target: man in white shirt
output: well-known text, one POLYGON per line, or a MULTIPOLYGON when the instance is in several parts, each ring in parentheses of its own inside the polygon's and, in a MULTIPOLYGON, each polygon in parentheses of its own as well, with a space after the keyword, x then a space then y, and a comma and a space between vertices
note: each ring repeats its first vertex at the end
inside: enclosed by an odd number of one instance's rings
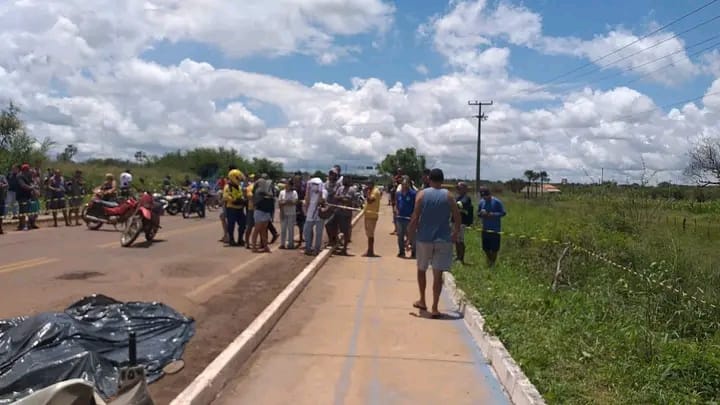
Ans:
POLYGON ((120 178, 120 196, 127 198, 130 194, 130 189, 132 182, 133 177, 130 169, 126 169, 125 172, 121 173, 120 178))
POLYGON ((320 205, 325 202, 328 196, 328 192, 320 178, 315 177, 308 181, 307 186, 304 203, 304 208, 306 219, 303 230, 305 242, 305 255, 315 255, 319 253, 322 246, 323 227, 324 222, 319 216, 320 205))
POLYGON ((278 199, 280 208, 281 224, 280 249, 294 249, 294 229, 296 222, 296 205, 298 200, 298 196, 297 192, 292 185, 292 181, 283 180, 284 188, 280 191, 278 199))

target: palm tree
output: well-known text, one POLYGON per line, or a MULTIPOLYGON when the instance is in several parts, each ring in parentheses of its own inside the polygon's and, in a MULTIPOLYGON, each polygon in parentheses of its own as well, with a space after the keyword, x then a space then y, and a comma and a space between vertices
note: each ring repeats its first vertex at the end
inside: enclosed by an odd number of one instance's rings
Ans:
POLYGON ((533 176, 532 181, 534 182, 535 196, 536 198, 538 195, 538 191, 537 182, 540 178, 540 173, 538 172, 533 172, 533 176))
POLYGON ((544 170, 539 173, 540 183, 541 196, 544 195, 544 189, 543 185, 549 181, 548 173, 544 170))
POLYGON ((530 196, 530 192, 531 186, 536 174, 533 170, 527 170, 524 172, 524 176, 528 179, 527 192, 527 197, 529 200, 530 196))

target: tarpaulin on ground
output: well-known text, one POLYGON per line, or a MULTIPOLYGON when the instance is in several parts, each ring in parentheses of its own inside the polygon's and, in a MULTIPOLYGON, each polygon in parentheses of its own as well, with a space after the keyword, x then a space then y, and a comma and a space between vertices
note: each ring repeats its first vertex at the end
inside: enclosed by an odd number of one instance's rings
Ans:
POLYGON ((118 367, 125 366, 129 363, 129 332, 135 332, 137 344, 137 364, 145 366, 148 383, 154 382, 162 376, 164 366, 182 357, 185 345, 194 334, 194 321, 180 314, 164 304, 158 303, 133 302, 123 303, 102 295, 94 295, 80 300, 61 313, 43 313, 35 316, 0 320, 0 404, 8 404, 37 390, 73 378, 82 378, 94 384, 97 391, 107 399, 115 394, 118 387, 118 367))

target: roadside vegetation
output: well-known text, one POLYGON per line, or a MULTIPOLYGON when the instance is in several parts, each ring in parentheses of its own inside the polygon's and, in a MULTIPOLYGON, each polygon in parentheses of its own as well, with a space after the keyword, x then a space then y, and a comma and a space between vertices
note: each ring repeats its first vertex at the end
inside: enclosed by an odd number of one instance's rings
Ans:
POLYGON ((717 403, 720 399, 720 289, 720 255, 716 252, 720 239, 720 201, 699 202, 691 200, 650 199, 646 189, 624 190, 598 186, 538 199, 508 192, 501 196, 509 213, 502 224, 505 232, 547 238, 548 242, 508 235, 504 236, 498 267, 490 272, 485 265, 478 232, 473 231, 468 236, 470 266, 455 266, 454 271, 460 286, 484 315, 492 332, 499 337, 549 403, 578 404, 639 403, 717 403), (568 241, 630 269, 614 266, 579 249, 570 249, 557 268, 568 241))

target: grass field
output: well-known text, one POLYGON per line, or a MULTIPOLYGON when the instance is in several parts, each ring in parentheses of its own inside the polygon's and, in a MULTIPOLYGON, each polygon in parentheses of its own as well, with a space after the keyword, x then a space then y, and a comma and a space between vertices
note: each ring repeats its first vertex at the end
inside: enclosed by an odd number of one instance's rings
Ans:
MULTIPOLYGON (((112 173, 117 180, 126 167, 80 163, 50 162, 47 166, 54 169, 60 169, 63 174, 66 178, 72 176, 75 170, 82 170, 86 183, 91 186, 89 190, 101 184, 106 173, 112 173)), ((171 169, 152 167, 133 167, 132 170, 135 183, 139 185, 139 178, 145 179, 147 185, 150 190, 160 190, 162 187, 162 181, 166 175, 170 175, 174 182, 178 183, 184 179, 187 174, 193 179, 197 176, 189 171, 180 171, 171 169)))
POLYGON ((572 249, 562 262, 559 288, 554 293, 551 287, 559 258, 566 245, 504 235, 498 268, 491 271, 485 266, 477 231, 467 236, 470 266, 455 266, 454 271, 459 283, 486 317, 493 332, 502 340, 549 403, 577 404, 598 403, 662 404, 667 403, 716 403, 720 398, 720 334, 718 330, 720 297, 720 255, 716 252, 720 237, 720 226, 716 219, 720 207, 717 203, 683 204, 647 200, 630 195, 606 195, 587 197, 527 200, 517 196, 502 196, 509 214, 503 221, 503 231, 528 234, 562 242, 572 242, 635 271, 640 275, 608 264, 580 250, 572 249))

